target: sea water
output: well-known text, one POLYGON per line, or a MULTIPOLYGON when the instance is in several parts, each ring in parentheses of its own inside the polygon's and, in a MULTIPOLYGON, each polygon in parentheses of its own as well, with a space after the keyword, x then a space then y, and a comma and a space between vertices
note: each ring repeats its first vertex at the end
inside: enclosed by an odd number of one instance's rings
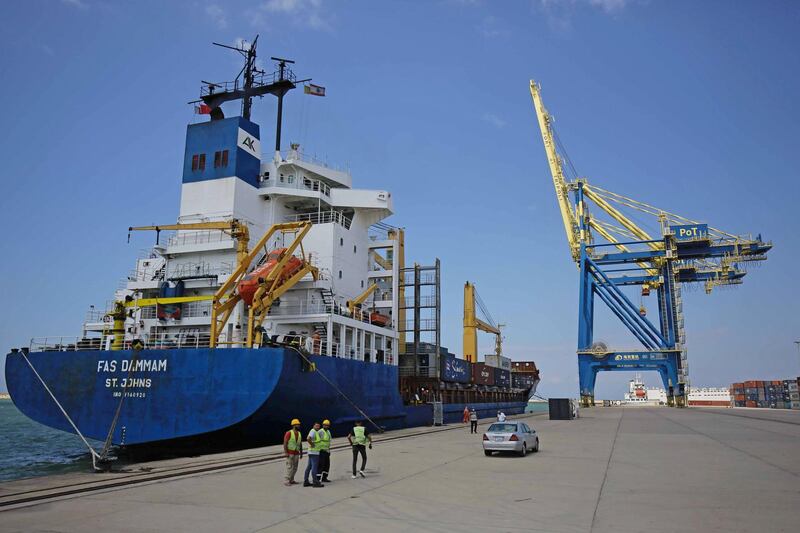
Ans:
MULTIPOLYGON (((91 457, 85 445, 77 435, 56 430, 32 421, 22 414, 9 399, 0 399, 0 481, 72 472, 88 472, 92 470, 91 457)), ((102 448, 102 443, 89 441, 97 449, 102 448)))

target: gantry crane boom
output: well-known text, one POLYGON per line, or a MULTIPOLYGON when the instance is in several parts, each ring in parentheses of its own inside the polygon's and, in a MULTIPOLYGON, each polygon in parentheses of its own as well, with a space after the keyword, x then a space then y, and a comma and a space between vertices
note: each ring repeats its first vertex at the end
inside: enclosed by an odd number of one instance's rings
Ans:
POLYGON ((189 223, 179 223, 173 224, 130 227, 128 229, 130 240, 130 232, 135 231, 156 231, 156 243, 158 243, 160 232, 164 230, 200 230, 204 229, 213 230, 220 230, 232 236, 237 241, 237 262, 242 260, 248 251, 249 237, 248 225, 236 219, 231 220, 221 221, 189 223))
POLYGON ((464 359, 473 363, 477 362, 477 354, 478 350, 477 339, 477 331, 479 330, 496 335, 496 353, 498 356, 502 354, 502 337, 500 327, 488 323, 478 318, 476 311, 476 294, 474 285, 467 280, 464 287, 464 307, 463 330, 463 351, 464 359))
POLYGON ((531 79, 530 84, 530 91, 540 128, 553 181, 565 231, 573 260, 578 261, 580 254, 580 243, 581 239, 580 228, 576 216, 569 199, 569 188, 564 175, 562 161, 557 151, 551 124, 552 118, 548 113, 542 102, 539 85, 531 79))

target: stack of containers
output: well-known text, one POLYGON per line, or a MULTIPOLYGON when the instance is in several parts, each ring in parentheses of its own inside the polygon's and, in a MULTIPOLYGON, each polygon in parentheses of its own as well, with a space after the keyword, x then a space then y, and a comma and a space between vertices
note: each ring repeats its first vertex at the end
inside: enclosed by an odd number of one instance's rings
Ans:
POLYGON ((745 388, 744 383, 733 383, 730 388, 730 392, 732 400, 732 407, 745 407, 745 388))
POLYGON ((733 383, 730 388, 733 407, 751 407, 781 409, 795 409, 800 410, 800 377, 794 380, 745 381, 741 383, 733 383))
POLYGON ((745 399, 745 407, 758 407, 759 395, 760 390, 763 397, 763 382, 759 381, 744 381, 745 399))
POLYGON ((786 397, 788 397, 788 407, 792 409, 800 409, 800 376, 795 380, 787 380, 784 382, 786 391, 786 397))

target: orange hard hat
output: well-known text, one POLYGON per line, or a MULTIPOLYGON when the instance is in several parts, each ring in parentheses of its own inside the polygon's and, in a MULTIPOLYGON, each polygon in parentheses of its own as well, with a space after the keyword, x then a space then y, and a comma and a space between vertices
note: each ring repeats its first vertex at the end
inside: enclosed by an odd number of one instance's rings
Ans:
POLYGON ((301 424, 300 420, 295 418, 291 421, 291 425, 293 426, 297 425, 301 425, 301 424))

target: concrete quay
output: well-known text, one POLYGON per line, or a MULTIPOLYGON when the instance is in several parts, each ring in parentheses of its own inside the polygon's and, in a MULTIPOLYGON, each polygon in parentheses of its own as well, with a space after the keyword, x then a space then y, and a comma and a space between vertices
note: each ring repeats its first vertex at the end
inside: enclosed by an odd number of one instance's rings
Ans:
POLYGON ((800 412, 702 408, 681 409, 629 407, 584 409, 576 421, 549 421, 542 415, 522 417, 540 433, 541 451, 523 458, 512 456, 484 457, 480 436, 470 435, 468 427, 416 428, 378 435, 369 456, 366 479, 350 480, 351 452, 343 446, 332 453, 332 483, 323 489, 283 486, 283 464, 276 447, 136 465, 124 473, 55 476, 0 484, 0 532, 147 531, 227 532, 290 531, 507 531, 573 532, 800 531, 800 412), (67 495, 70 486, 84 491, 67 495))

